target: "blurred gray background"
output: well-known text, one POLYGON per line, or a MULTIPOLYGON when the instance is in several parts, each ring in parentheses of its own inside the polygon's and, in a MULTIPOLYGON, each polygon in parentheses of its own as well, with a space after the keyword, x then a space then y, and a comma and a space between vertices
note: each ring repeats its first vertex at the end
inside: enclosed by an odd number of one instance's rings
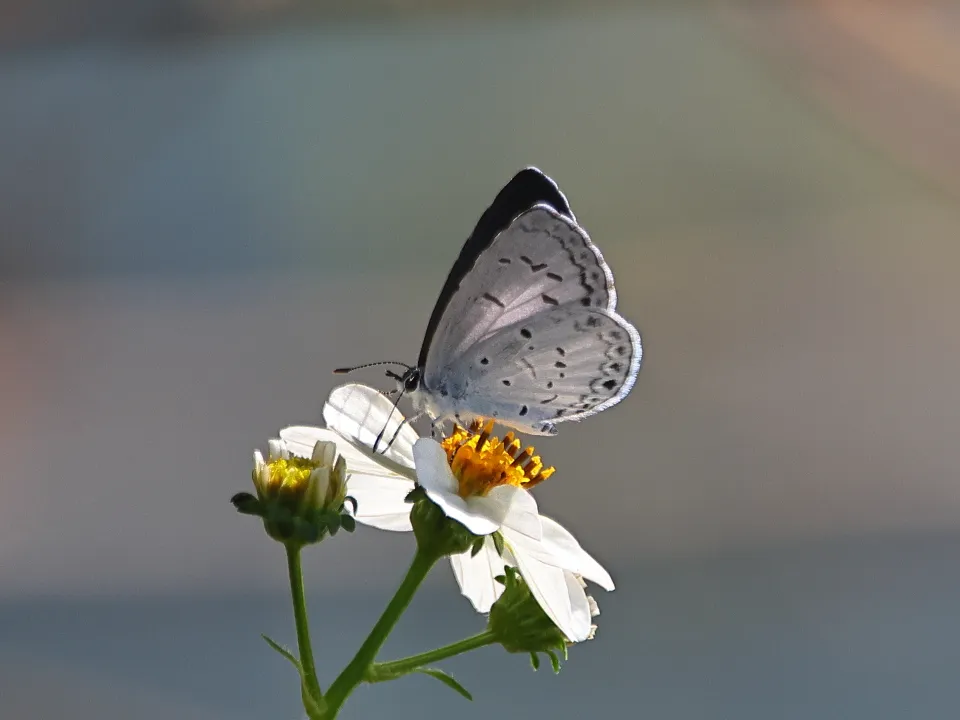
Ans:
MULTIPOLYGON (((592 712, 643 718, 944 718, 960 709, 960 322, 960 245, 960 16, 945 2, 515 4, 359 2, 349 11, 321 2, 4 2, 0 15, 0 718, 298 718, 295 674, 258 638, 261 631, 293 643, 282 555, 253 520, 235 515, 228 497, 249 487, 250 453, 285 424, 316 422, 335 366, 385 359, 414 361, 432 304, 462 241, 501 185, 520 167, 534 163, 556 179, 616 272, 623 313, 642 329, 647 354, 635 391, 622 405, 537 445, 558 474, 537 492, 541 508, 570 526, 619 581, 615 593, 602 595, 598 639, 574 650, 560 677, 489 648, 445 665, 477 696, 471 704, 424 677, 359 689, 342 717, 583 717, 592 712)), ((329 682, 369 630, 410 559, 413 539, 361 528, 353 537, 312 549, 305 560, 322 681, 329 682)), ((482 626, 442 566, 405 616, 384 657, 409 654, 476 632, 482 626)))

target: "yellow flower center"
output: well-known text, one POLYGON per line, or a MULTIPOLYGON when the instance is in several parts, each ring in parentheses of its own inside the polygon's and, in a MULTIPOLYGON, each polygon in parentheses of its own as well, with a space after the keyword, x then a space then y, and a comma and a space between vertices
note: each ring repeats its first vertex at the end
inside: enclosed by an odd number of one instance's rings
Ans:
POLYGON ((285 497, 291 499, 298 499, 307 491, 311 473, 319 465, 311 460, 294 456, 287 458, 281 458, 269 461, 266 465, 269 469, 269 481, 265 490, 269 495, 285 497))
POLYGON ((520 452, 521 444, 511 431, 501 439, 491 435, 494 424, 492 420, 484 425, 477 419, 468 430, 454 425, 453 433, 441 443, 447 455, 448 462, 459 484, 458 494, 463 498, 486 495, 492 488, 507 484, 528 489, 548 478, 556 471, 554 467, 544 468, 540 457, 535 454, 532 445, 520 452))

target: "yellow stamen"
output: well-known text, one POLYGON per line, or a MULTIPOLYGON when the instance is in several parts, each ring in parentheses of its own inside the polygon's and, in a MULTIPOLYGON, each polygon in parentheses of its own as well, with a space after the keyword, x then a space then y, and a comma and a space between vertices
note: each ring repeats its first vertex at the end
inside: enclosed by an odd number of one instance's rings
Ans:
POLYGON ((462 497, 484 496, 494 487, 507 484, 519 487, 529 488, 545 480, 555 472, 553 467, 545 468, 539 456, 535 455, 535 449, 531 446, 520 452, 521 444, 512 431, 508 432, 502 440, 492 435, 493 421, 482 422, 478 420, 473 422, 468 430, 455 425, 452 434, 442 442, 451 468, 459 484, 458 494, 462 497))
POLYGON ((309 460, 293 457, 276 459, 268 462, 269 474, 269 483, 265 490, 269 493, 278 493, 286 497, 296 497, 303 493, 308 485, 310 475, 316 464, 309 460))

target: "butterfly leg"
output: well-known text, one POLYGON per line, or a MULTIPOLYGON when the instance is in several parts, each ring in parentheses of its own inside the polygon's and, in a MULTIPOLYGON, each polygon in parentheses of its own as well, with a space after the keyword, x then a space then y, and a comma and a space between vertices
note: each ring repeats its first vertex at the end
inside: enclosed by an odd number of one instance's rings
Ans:
POLYGON ((401 430, 406 424, 411 423, 420 418, 424 413, 420 413, 410 418, 404 418, 399 424, 388 443, 385 446, 382 454, 385 454, 390 449, 397 438, 401 430))
POLYGON ((433 439, 439 442, 443 440, 445 437, 443 430, 443 419, 436 421, 431 420, 431 435, 433 439))

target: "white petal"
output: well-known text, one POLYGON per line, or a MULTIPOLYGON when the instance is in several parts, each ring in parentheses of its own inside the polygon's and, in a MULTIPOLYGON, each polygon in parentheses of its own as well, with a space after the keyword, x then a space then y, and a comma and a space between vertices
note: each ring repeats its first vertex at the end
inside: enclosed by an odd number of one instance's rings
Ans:
POLYGON ((573 617, 573 627, 578 629, 585 628, 582 634, 575 638, 568 635, 568 639, 578 643, 591 638, 593 633, 592 626, 592 619, 599 615, 599 608, 593 598, 587 595, 577 576, 569 572, 565 572, 564 577, 567 587, 569 601, 573 617))
POLYGON ((450 558, 451 566, 462 593, 479 613, 487 613, 504 590, 504 586, 493 579, 504 573, 505 562, 497 553, 492 539, 488 537, 479 553, 474 557, 468 552, 450 558))
POLYGON ((268 457, 270 461, 272 461, 288 457, 287 450, 284 443, 281 439, 270 439, 268 442, 268 457))
POLYGON ((383 433, 376 450, 390 461, 406 467, 413 467, 414 461, 412 449, 418 438, 416 431, 408 424, 400 411, 394 407, 394 402, 374 388, 356 382, 333 388, 323 408, 323 416, 326 426, 354 443, 372 450, 378 435, 383 433))
POLYGON ((412 481, 399 478, 351 474, 347 484, 347 494, 357 501, 356 521, 384 530, 395 531, 411 531, 410 512, 412 506, 404 501, 405 496, 416 487, 412 481))
POLYGON ((326 441, 322 440, 318 440, 315 444, 311 456, 312 461, 316 463, 320 466, 329 468, 333 466, 335 457, 337 452, 337 447, 335 442, 326 441))
POLYGON ((578 574, 598 584, 606 590, 611 591, 615 586, 610 574, 590 555, 581 547, 574 536, 554 520, 545 516, 540 516, 543 535, 539 541, 534 541, 522 534, 510 532, 510 528, 504 528, 504 537, 521 552, 540 561, 578 574))
POLYGON ((280 431, 280 435, 286 443, 291 453, 303 457, 311 457, 316 443, 320 441, 336 442, 337 452, 344 457, 347 463, 348 472, 398 478, 413 479, 413 470, 400 466, 378 455, 374 455, 364 448, 359 448, 331 430, 305 426, 291 426, 280 431))
POLYGON ((427 491, 433 491, 455 495, 458 490, 458 483, 448 464, 446 453, 439 443, 429 438, 420 438, 415 444, 413 450, 416 471, 417 481, 427 491))
POLYGON ((557 567, 543 563, 513 547, 513 553, 522 576, 534 597, 546 613, 570 641, 579 642, 587 639, 590 634, 590 608, 585 593, 572 574, 557 567))
POLYGON ((476 535, 488 535, 500 529, 500 524, 485 515, 471 508, 465 500, 454 494, 425 488, 428 497, 439 506, 446 516, 461 523, 471 532, 476 535))
POLYGON ((472 497, 467 499, 467 504, 470 509, 491 519, 500 527, 508 528, 534 539, 539 539, 542 533, 537 504, 531 493, 515 486, 503 485, 493 488, 485 497, 472 497))

